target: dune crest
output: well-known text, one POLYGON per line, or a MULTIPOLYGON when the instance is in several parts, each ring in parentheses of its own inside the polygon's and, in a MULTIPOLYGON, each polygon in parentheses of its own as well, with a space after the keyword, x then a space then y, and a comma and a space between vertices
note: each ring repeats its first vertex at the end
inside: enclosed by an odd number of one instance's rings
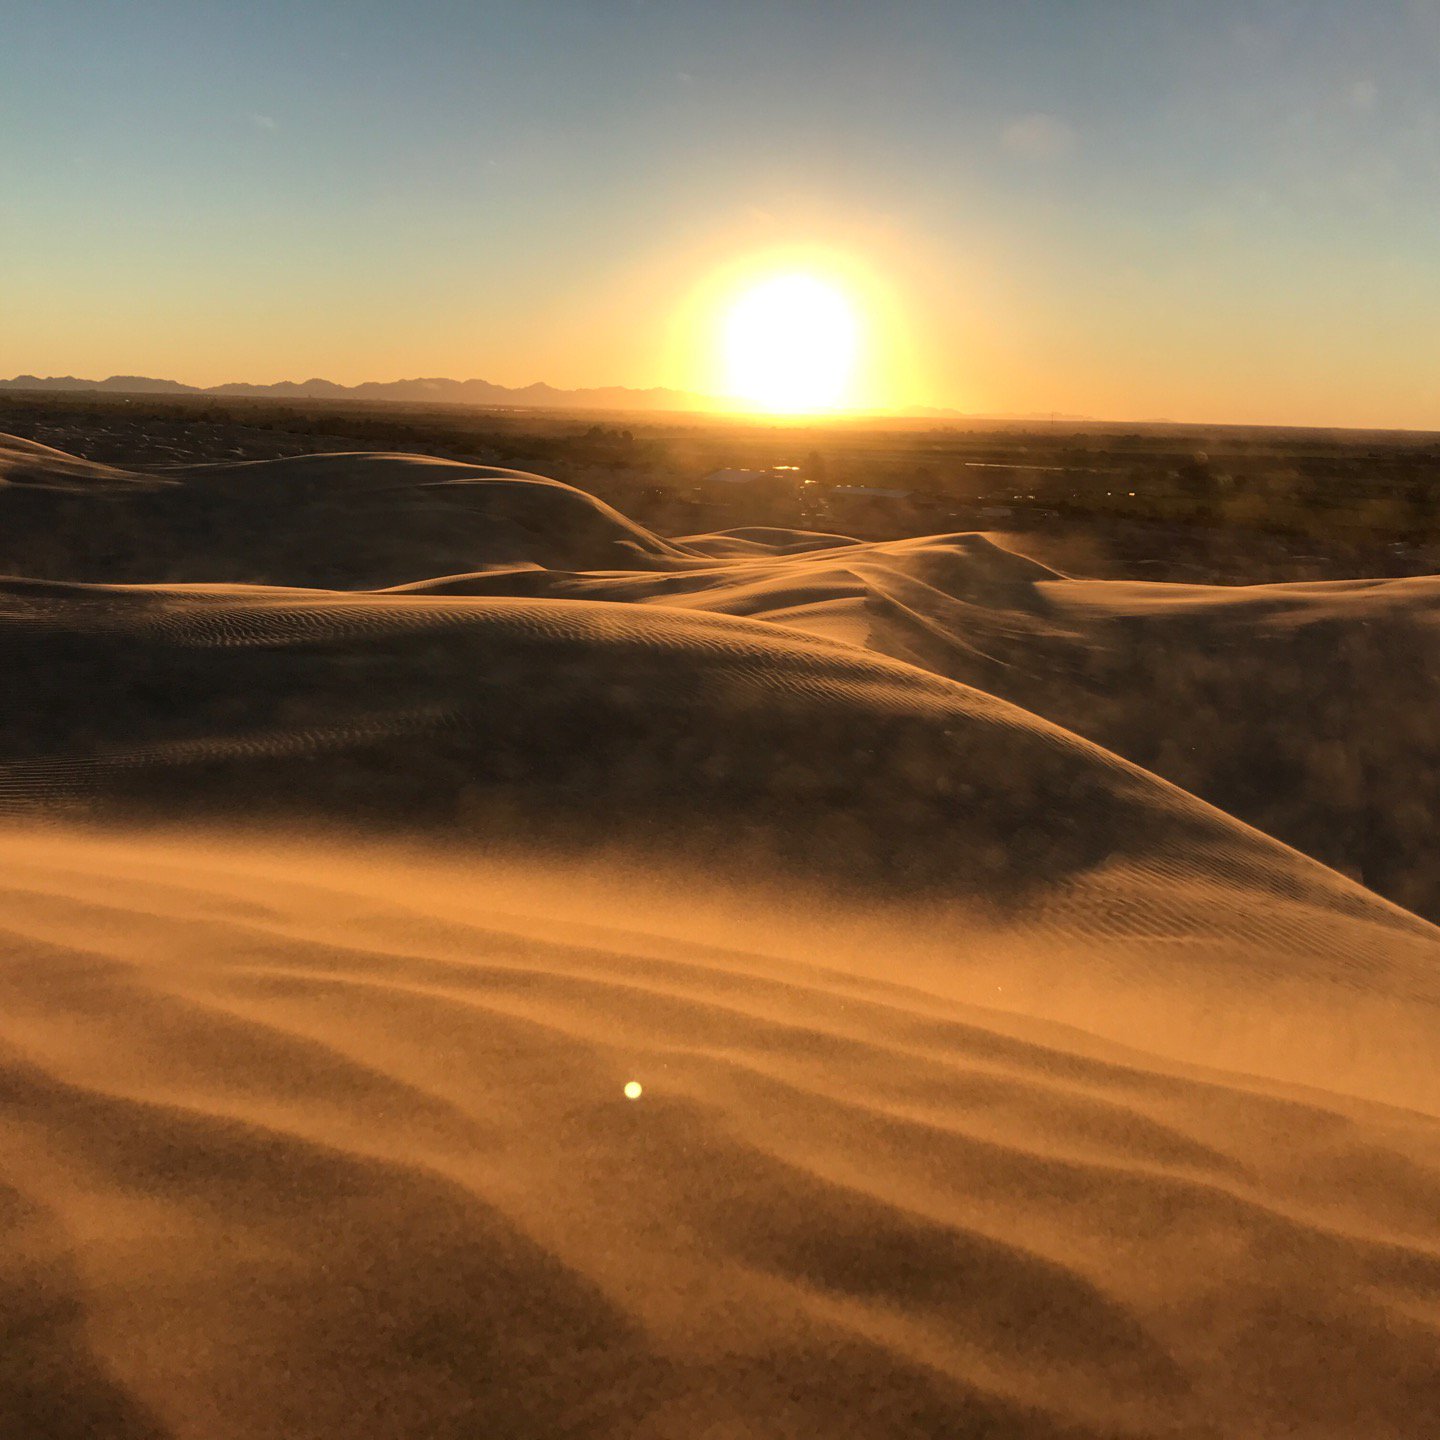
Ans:
POLYGON ((1135 585, 1070 578, 977 534, 874 543, 761 529, 666 540, 553 480, 417 458, 374 454, 130 474, 8 440, 0 448, 0 519, 11 577, 0 583, 0 919, 1 1295, 15 1338, 0 1359, 0 1404, 29 1435, 134 1437, 598 1436, 1406 1437, 1440 1406, 1440 943, 1432 879, 1410 838, 1439 806, 1429 666, 1400 663, 1433 643, 1440 581, 1241 588, 1135 585))

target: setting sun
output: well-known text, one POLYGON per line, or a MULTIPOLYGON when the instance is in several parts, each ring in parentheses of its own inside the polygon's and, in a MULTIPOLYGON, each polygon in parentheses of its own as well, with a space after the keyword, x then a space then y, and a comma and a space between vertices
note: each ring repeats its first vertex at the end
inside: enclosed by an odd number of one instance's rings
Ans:
POLYGON ((835 287, 809 274, 778 274, 746 290, 727 311, 723 328, 725 374, 730 395, 761 410, 779 413, 802 413, 838 409, 848 401, 857 348, 858 326, 854 307, 835 287))

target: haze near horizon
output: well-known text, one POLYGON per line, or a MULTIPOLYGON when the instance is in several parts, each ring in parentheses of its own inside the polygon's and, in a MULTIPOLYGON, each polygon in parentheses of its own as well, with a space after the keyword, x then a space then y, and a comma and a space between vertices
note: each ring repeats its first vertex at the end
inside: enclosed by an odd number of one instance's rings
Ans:
POLYGON ((570 388, 659 386, 725 397, 737 408, 786 411, 944 407, 989 414, 1057 411, 1117 419, 1440 428, 1440 284, 1431 254, 1440 188, 1440 4, 1421 0, 1376 5, 1223 2, 1197 11, 1135 5, 910 5, 900 13, 793 6, 630 4, 251 7, 225 12, 157 2, 103 12, 69 4, 18 4, 0 58, 0 117, 16 143, 0 156, 8 223, 0 232, 0 374, 159 375, 202 386, 323 376, 343 384, 428 374, 570 388), (769 330, 800 337, 790 380, 761 383, 764 324, 745 375, 734 368, 735 315, 787 275, 839 297, 840 307, 769 330))

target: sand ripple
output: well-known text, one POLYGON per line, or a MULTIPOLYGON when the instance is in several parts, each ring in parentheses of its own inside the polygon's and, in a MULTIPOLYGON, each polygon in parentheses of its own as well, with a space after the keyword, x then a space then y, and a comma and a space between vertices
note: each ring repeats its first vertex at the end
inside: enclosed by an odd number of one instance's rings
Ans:
POLYGON ((361 1437, 1180 1437, 1419 1440, 1440 1410, 1440 931, 1356 878, 1426 910, 1434 893, 1409 834, 1436 810, 1431 666, 1396 667, 1430 640, 1439 593, 1432 582, 1217 590, 1073 581, 974 535, 868 545, 764 530, 665 542, 569 487, 481 468, 369 455, 133 477, 31 445, 0 445, 0 518, 49 553, 0 595, 0 1418, 4 1436, 313 1440, 361 1437), (1319 703, 1324 674, 1394 700, 1388 751, 1354 699, 1319 703), (1303 758, 1273 743, 1283 721, 1303 758))

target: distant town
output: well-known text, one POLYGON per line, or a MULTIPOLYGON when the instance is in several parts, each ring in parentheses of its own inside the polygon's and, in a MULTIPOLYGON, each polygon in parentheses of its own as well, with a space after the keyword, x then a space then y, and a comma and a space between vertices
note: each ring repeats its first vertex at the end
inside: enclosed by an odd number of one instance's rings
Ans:
POLYGON ((105 463, 152 468, 352 450, 402 451, 524 470, 575 484, 656 532, 674 536, 749 526, 813 529, 869 540, 969 530, 1022 534, 1026 551, 1082 573, 1220 582, 1427 573, 1440 569, 1440 436, 1412 433, 1107 424, 1090 421, 1012 422, 858 419, 803 423, 617 411, 599 415, 556 410, 173 393, 44 392, 0 391, 0 429, 105 463))

